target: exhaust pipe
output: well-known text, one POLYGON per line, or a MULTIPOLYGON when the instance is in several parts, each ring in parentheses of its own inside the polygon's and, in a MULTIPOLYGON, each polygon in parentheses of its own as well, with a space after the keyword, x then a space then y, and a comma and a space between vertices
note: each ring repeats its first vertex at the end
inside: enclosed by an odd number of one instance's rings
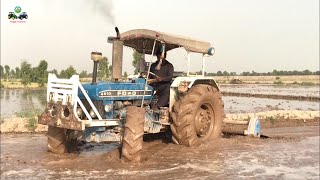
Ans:
POLYGON ((114 81, 118 81, 118 80, 122 79, 122 68, 123 50, 123 43, 120 39, 120 33, 118 28, 116 26, 115 29, 117 35, 116 40, 115 38, 113 42, 112 59, 112 78, 114 81))
POLYGON ((116 35, 117 35, 116 38, 119 39, 120 39, 120 33, 118 27, 115 27, 116 35))

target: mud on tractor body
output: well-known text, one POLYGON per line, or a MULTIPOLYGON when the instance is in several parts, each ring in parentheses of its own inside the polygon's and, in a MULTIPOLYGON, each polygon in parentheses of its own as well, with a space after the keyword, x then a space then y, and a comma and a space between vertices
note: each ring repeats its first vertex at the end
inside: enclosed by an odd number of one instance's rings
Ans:
POLYGON ((154 51, 161 46, 168 51, 181 47, 185 48, 188 53, 188 68, 190 64, 190 52, 202 53, 203 73, 205 56, 213 55, 214 50, 209 43, 155 31, 138 29, 120 34, 117 30, 117 37, 109 37, 108 40, 113 44, 112 67, 112 82, 96 82, 97 66, 102 57, 101 53, 93 52, 90 57, 94 62, 93 78, 92 83, 80 84, 78 74, 69 79, 60 79, 49 73, 47 95, 47 106, 45 110, 39 117, 38 123, 49 125, 48 132, 48 149, 55 153, 64 153, 69 151, 70 146, 80 138, 88 142, 95 142, 116 141, 122 143, 122 157, 130 161, 139 161, 139 154, 142 147, 143 135, 147 133, 158 133, 168 130, 172 132, 172 139, 174 143, 186 146, 198 145, 219 136, 221 132, 221 125, 224 118, 223 103, 218 86, 212 78, 201 76, 189 76, 189 69, 186 77, 176 77, 171 84, 169 106, 160 108, 160 112, 154 112, 153 107, 156 101, 153 87, 148 84, 149 80, 150 67, 147 68, 146 77, 136 78, 126 82, 122 81, 122 56, 123 46, 128 46, 143 54, 154 55, 154 51))

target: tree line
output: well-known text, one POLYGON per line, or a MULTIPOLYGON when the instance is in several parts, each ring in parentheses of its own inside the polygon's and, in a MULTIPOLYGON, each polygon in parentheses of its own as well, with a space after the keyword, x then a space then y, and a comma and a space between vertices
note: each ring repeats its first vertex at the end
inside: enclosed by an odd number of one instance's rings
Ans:
MULTIPOLYGON (((26 61, 21 61, 20 67, 16 67, 11 69, 9 65, 0 66, 1 79, 6 79, 7 81, 17 79, 21 79, 21 83, 25 86, 33 82, 38 83, 41 88, 47 81, 48 73, 52 73, 56 74, 60 78, 70 78, 73 74, 78 74, 80 78, 91 78, 93 73, 89 73, 83 69, 79 74, 74 67, 70 65, 65 69, 63 69, 59 72, 55 69, 48 71, 48 62, 45 60, 41 60, 38 65, 39 66, 32 67, 31 64, 26 61)), ((273 76, 296 75, 320 75, 320 71, 313 72, 309 70, 304 70, 300 71, 296 70, 292 71, 278 70, 274 70, 271 72, 263 72, 261 73, 253 71, 247 71, 240 73, 224 71, 210 72, 205 72, 205 76, 273 76)), ((112 71, 112 65, 110 65, 107 57, 103 57, 98 66, 98 72, 97 74, 98 80, 104 81, 110 78, 112 71)), ((140 53, 134 52, 132 64, 135 69, 134 74, 138 74, 138 63, 142 56, 140 53)), ((190 73, 193 74, 201 75, 202 71, 190 73)), ((127 72, 124 72, 124 79, 128 76, 127 72)))
MULTIPOLYGON (((89 73, 83 69, 79 74, 74 67, 70 65, 65 69, 62 69, 59 73, 57 69, 48 70, 48 62, 45 60, 41 60, 38 65, 34 67, 26 61, 21 61, 20 67, 16 67, 11 69, 9 65, 3 65, 5 66, 0 65, 0 71, 1 79, 9 81, 20 79, 22 84, 26 86, 33 82, 39 84, 39 87, 43 87, 46 82, 47 84, 48 73, 52 73, 56 74, 60 78, 71 78, 73 75, 78 74, 80 78, 88 78, 92 77, 92 73, 93 72, 89 73)), ((112 66, 110 65, 107 57, 103 57, 98 66, 98 71, 97 75, 98 79, 104 81, 110 78, 112 69, 112 66)))
MULTIPOLYGON (((241 73, 222 71, 218 71, 215 73, 209 72, 211 73, 205 72, 206 77, 207 76, 282 76, 301 75, 320 75, 320 71, 315 71, 313 72, 309 70, 304 70, 300 71, 296 70, 292 71, 280 70, 274 70, 271 72, 261 72, 261 73, 253 71, 249 72, 250 71, 241 72, 241 73)), ((193 74, 202 75, 202 71, 196 71, 198 72, 194 72, 193 74)))
MULTIPOLYGON (((309 70, 304 70, 300 71, 296 70, 291 71, 281 70, 274 70, 271 72, 266 72, 258 73, 260 72, 250 71, 252 72, 247 71, 239 73, 234 72, 222 71, 221 72, 220 70, 215 73, 213 72, 205 72, 205 75, 208 76, 278 76, 297 75, 320 75, 320 71, 317 71, 313 72, 309 70)), ((142 57, 142 54, 136 51, 134 51, 132 55, 133 58, 132 63, 132 64, 134 68, 134 74, 136 74, 138 73, 139 65, 139 61, 142 57)), ((202 75, 202 71, 200 70, 196 72, 191 72, 191 74, 202 75)), ((185 72, 180 72, 185 74, 187 73, 185 72)))

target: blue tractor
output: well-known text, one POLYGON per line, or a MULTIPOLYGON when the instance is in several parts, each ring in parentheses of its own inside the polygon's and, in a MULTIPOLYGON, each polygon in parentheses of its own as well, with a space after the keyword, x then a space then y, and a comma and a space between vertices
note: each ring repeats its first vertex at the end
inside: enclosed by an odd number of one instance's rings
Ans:
POLYGON ((96 82, 98 62, 102 59, 102 53, 92 51, 91 58, 94 62, 92 83, 80 84, 78 75, 74 75, 69 79, 59 79, 53 74, 49 74, 47 92, 47 106, 44 112, 38 117, 38 123, 48 125, 48 150, 54 153, 67 153, 77 140, 82 139, 88 142, 120 142, 122 158, 129 161, 139 161, 144 134, 157 133, 167 131, 172 132, 172 139, 174 143, 186 146, 193 146, 201 144, 220 135, 222 122, 225 116, 221 96, 218 85, 213 78, 202 75, 194 76, 189 75, 190 53, 202 53, 202 74, 204 74, 205 62, 205 57, 213 55, 214 49, 210 43, 189 38, 146 29, 131 30, 120 34, 116 27, 117 36, 107 38, 113 46, 112 59, 112 80, 107 82, 96 82), (188 71, 185 77, 176 77, 171 84, 170 93, 169 107, 161 107, 159 112, 154 111, 153 107, 157 99, 153 87, 148 84, 154 80, 148 78, 150 73, 150 66, 140 68, 144 75, 125 82, 122 76, 122 57, 124 46, 130 47, 145 55, 154 55, 155 49, 161 48, 167 51, 177 48, 184 48, 187 53, 188 71))

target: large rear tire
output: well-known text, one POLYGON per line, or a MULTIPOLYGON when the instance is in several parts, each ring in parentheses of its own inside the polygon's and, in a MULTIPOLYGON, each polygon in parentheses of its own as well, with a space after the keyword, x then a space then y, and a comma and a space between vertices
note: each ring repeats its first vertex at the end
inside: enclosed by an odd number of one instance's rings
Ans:
POLYGON ((143 141, 144 128, 145 116, 145 110, 142 108, 137 107, 133 106, 128 106, 127 109, 126 121, 125 126, 123 139, 122 148, 122 159, 126 161, 133 162, 139 162, 141 158, 141 153, 143 141))
POLYGON ((171 114, 173 122, 171 125, 171 129, 173 134, 172 138, 174 143, 186 146, 194 146, 199 145, 211 139, 219 137, 221 130, 222 122, 224 118, 224 106, 223 102, 221 98, 221 93, 215 88, 209 85, 202 85, 196 85, 191 88, 186 95, 183 95, 174 105, 172 114, 171 114))
POLYGON ((48 129, 47 138, 48 136, 48 142, 47 147, 48 145, 48 151, 58 154, 68 153, 74 150, 76 150, 75 149, 77 145, 77 139, 71 139, 70 136, 69 136, 72 130, 69 130, 61 128, 49 126, 48 129))

